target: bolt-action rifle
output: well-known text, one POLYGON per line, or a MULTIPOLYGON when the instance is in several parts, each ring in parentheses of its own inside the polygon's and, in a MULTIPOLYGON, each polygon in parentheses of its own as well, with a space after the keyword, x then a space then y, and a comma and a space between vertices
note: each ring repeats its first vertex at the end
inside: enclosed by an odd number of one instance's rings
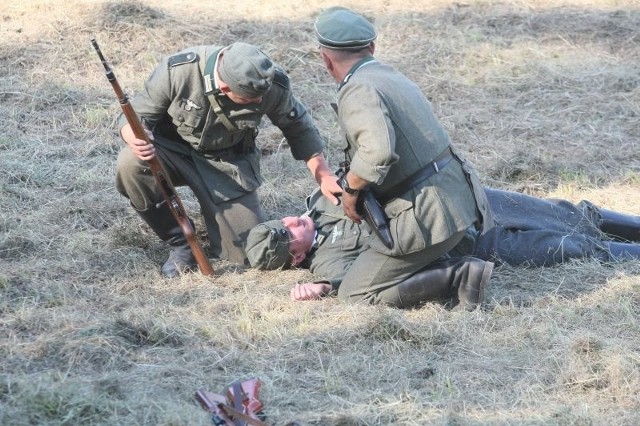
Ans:
MULTIPOLYGON (((147 161, 153 175, 157 182, 165 202, 178 223, 190 247, 196 261, 202 274, 210 277, 214 272, 201 246, 197 240, 197 236, 187 215, 184 206, 175 189, 164 167, 156 155, 147 161)), ((136 138, 146 141, 149 145, 151 142, 142 123, 130 103, 128 97, 121 88, 112 70, 105 59, 94 37, 91 42, 97 53, 105 69, 105 73, 108 80, 111 84, 118 99, 123 112, 136 138)))

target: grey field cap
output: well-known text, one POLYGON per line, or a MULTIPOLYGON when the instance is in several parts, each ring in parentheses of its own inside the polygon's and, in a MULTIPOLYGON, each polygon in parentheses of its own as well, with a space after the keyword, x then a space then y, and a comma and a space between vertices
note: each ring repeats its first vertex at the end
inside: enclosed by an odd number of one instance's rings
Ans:
POLYGON ((358 50, 368 46, 377 38, 377 33, 373 25, 365 18, 361 15, 345 7, 336 6, 327 9, 320 13, 317 18, 315 24, 315 29, 318 41, 322 46, 333 49, 350 50, 358 50))
POLYGON ((251 229, 247 237, 246 250, 247 257, 251 266, 258 269, 267 270, 271 270, 281 268, 286 268, 290 266, 293 258, 289 250, 290 237, 286 228, 280 220, 272 220, 257 225, 251 229))
POLYGON ((269 90, 273 81, 275 71, 275 67, 270 58, 256 46, 241 42, 235 42, 225 49, 218 68, 221 79, 228 85, 233 93, 249 99, 254 99, 264 96, 269 90))

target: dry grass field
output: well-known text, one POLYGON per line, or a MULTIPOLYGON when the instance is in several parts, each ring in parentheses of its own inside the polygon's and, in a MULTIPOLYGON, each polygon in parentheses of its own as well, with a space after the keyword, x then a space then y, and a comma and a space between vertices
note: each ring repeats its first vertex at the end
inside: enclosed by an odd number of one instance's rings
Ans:
MULTIPOLYGON (((308 107, 327 142, 328 160, 337 167, 339 134, 329 103, 335 99, 335 86, 321 64, 312 32, 315 14, 338 1, 247 0, 225 1, 0 0, 0 425, 204 425, 212 423, 193 397, 199 387, 218 393, 235 379, 260 378, 268 424, 342 425, 640 425, 640 262, 604 264, 589 260, 536 269, 497 267, 484 309, 468 313, 453 312, 435 303, 408 312, 384 307, 347 306, 334 299, 295 304, 287 297, 292 283, 310 278, 307 271, 261 272, 222 262, 214 263, 215 278, 192 274, 167 281, 158 272, 168 252, 114 189, 115 159, 120 146, 114 121, 120 109, 89 40, 95 36, 126 92, 138 91, 159 57, 196 44, 225 44, 239 40, 259 45, 290 74, 297 94, 308 107)), ((640 3, 636 0, 462 0, 345 0, 339 4, 353 7, 374 20, 380 34, 376 56, 407 74, 422 88, 457 145, 487 185, 545 196, 589 200, 604 207, 640 215, 640 3)), ((303 165, 293 161, 278 131, 265 122, 259 143, 264 150, 262 199, 270 218, 303 212, 303 198, 314 186, 303 165)), ((181 190, 186 206, 203 232, 193 195, 181 190)))

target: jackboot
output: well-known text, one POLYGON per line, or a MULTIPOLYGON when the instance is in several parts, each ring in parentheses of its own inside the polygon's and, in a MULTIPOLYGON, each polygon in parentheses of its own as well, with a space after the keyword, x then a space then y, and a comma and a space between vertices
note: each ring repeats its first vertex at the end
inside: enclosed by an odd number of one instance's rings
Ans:
POLYGON ((466 277, 463 276, 458 283, 457 295, 459 304, 452 309, 456 310, 463 310, 471 311, 483 303, 485 298, 484 294, 494 268, 494 263, 489 261, 484 261, 474 258, 465 258, 473 260, 467 260, 466 267, 466 277))
POLYGON ((640 216, 629 215, 609 210, 599 208, 598 210, 600 217, 598 225, 602 232, 617 238, 627 241, 631 241, 640 242, 640 216))
POLYGON ((178 223, 165 202, 159 206, 155 206, 144 210, 136 210, 141 217, 159 237, 163 241, 169 244, 172 248, 169 257, 162 267, 161 272, 164 277, 173 278, 183 273, 192 272, 197 270, 197 263, 180 225, 178 223))
POLYGON ((398 284, 398 289, 401 308, 413 307, 429 301, 445 301, 456 298, 459 303, 454 309, 473 310, 484 301, 484 292, 493 270, 494 263, 467 256, 459 258, 448 258, 437 261, 398 284))
POLYGON ((617 261, 640 260, 640 244, 628 243, 621 242, 607 241, 606 244, 613 260, 617 261))

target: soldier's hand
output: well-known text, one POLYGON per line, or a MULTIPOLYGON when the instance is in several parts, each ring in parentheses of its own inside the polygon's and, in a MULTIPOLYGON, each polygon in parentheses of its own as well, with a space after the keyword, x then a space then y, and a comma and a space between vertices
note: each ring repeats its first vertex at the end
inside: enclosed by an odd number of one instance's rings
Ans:
POLYGON ((291 299, 297 301, 316 300, 321 298, 329 294, 332 290, 332 285, 325 283, 303 283, 297 284, 291 289, 290 295, 291 299))
MULTIPOLYGON (((134 134, 129 124, 126 124, 121 131, 121 135, 123 139, 131 149, 135 156, 141 160, 146 161, 151 160, 155 155, 155 148, 153 144, 149 143, 145 140, 137 138, 134 134)), ((153 141, 153 136, 152 132, 145 128, 149 140, 153 141)))
POLYGON ((333 175, 322 177, 320 184, 320 189, 322 193, 331 203, 338 206, 340 202, 337 196, 341 194, 342 190, 337 181, 337 176, 333 175))
POLYGON ((353 195, 343 192, 342 197, 342 203, 345 214, 347 216, 355 223, 360 224, 363 218, 362 216, 357 213, 356 207, 358 198, 358 194, 353 195))

